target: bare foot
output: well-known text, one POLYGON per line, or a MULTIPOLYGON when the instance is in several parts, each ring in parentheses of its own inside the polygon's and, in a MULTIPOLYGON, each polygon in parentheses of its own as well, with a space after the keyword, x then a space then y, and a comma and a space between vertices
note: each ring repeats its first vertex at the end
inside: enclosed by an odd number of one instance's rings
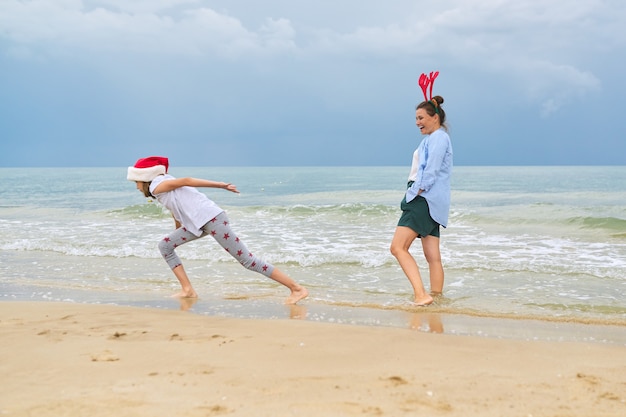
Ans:
POLYGON ((198 298, 197 294, 196 293, 194 289, 187 291, 182 291, 171 296, 173 298, 198 298))
POLYGON ((424 307, 429 305, 433 303, 434 300, 432 296, 428 295, 424 296, 426 297, 420 298, 421 299, 416 298, 413 303, 417 306, 424 307))
POLYGON ((309 293, 307 289, 303 287, 299 287, 299 289, 291 291, 291 295, 286 299, 285 304, 295 304, 299 301, 307 297, 309 293))

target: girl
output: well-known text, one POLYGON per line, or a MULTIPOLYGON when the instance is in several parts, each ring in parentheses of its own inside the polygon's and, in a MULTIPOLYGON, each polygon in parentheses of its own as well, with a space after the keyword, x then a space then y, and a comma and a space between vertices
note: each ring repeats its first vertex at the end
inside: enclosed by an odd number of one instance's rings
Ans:
POLYGON ((136 182, 137 188, 147 197, 153 197, 170 211, 175 220, 176 230, 161 240, 158 245, 159 250, 180 283, 182 290, 173 296, 184 298, 198 298, 191 284, 180 260, 175 251, 176 247, 210 234, 225 250, 246 268, 264 275, 287 287, 291 292, 285 303, 294 304, 308 296, 308 291, 271 264, 263 261, 252 254, 231 228, 226 213, 204 194, 198 191, 195 187, 221 188, 236 193, 240 193, 233 184, 193 178, 175 178, 168 174, 168 158, 155 156, 139 159, 133 167, 129 167, 127 179, 136 182))

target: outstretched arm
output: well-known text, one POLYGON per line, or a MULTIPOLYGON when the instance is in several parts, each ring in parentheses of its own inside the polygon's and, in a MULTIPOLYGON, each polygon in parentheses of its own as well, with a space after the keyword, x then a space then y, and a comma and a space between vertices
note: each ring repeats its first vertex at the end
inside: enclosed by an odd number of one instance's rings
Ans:
POLYGON ((153 191, 154 194, 157 194, 170 191, 185 186, 207 188, 221 188, 238 194, 239 192, 234 184, 194 178, 190 177, 185 177, 162 181, 153 191))

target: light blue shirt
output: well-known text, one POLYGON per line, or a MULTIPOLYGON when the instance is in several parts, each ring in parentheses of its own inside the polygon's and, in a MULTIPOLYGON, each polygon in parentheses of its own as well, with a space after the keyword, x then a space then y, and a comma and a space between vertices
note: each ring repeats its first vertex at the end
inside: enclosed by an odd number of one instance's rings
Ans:
POLYGON ((410 202, 417 196, 419 189, 423 190, 420 195, 427 200, 431 217, 443 227, 447 227, 450 205, 451 184, 450 184, 453 161, 452 145, 448 134, 444 129, 440 128, 423 139, 417 150, 418 155, 417 162, 417 173, 413 183, 406 193, 406 201, 410 202))

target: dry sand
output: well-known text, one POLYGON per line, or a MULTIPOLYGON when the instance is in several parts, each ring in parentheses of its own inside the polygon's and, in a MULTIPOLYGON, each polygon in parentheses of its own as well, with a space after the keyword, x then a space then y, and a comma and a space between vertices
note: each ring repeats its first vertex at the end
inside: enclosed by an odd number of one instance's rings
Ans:
POLYGON ((0 302, 0 415, 5 416, 155 417, 162 416, 325 416, 626 416, 626 350, 625 346, 591 343, 525 341, 426 333, 407 329, 344 325, 296 320, 257 320, 208 317, 180 311, 98 305, 34 302, 0 302))

